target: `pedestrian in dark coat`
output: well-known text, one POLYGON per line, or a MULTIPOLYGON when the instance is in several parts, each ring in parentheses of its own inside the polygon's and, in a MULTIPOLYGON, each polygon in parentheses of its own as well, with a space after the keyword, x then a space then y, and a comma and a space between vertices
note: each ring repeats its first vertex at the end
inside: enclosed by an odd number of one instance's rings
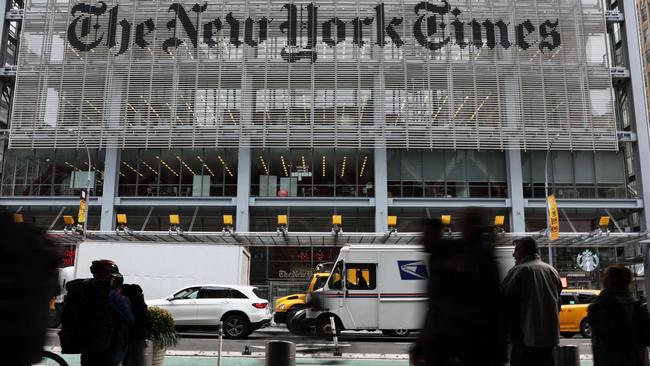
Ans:
POLYGON ((648 366, 648 358, 643 338, 648 331, 647 327, 650 321, 647 309, 639 303, 635 301, 629 290, 632 277, 630 270, 621 266, 610 266, 605 271, 603 282, 604 289, 588 309, 588 321, 592 328, 592 345, 594 361, 594 366, 648 366))
POLYGON ((425 246, 430 254, 429 263, 429 307, 422 332, 412 351, 412 357, 416 365, 439 366, 499 366, 506 362, 506 348, 502 298, 499 288, 499 275, 489 235, 476 212, 469 212, 464 221, 466 225, 462 239, 452 240, 440 238, 440 221, 430 221, 425 230, 425 246))
POLYGON ((510 366, 555 366, 554 351, 559 342, 559 312, 561 308, 560 297, 562 286, 558 272, 551 266, 541 261, 537 244, 532 237, 524 237, 514 241, 515 248, 513 254, 516 264, 507 274, 502 286, 506 301, 506 309, 509 316, 508 322, 510 339, 512 344, 510 366))

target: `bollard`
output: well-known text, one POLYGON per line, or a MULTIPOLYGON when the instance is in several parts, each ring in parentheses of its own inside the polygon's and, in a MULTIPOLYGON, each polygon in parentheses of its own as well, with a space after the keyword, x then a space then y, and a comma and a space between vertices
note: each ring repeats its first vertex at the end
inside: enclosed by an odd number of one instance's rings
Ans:
POLYGON ((223 322, 222 320, 219 324, 218 329, 218 338, 219 342, 218 351, 217 366, 221 366, 221 359, 223 347, 223 322))
POLYGON ((296 366, 296 347, 293 342, 285 341, 268 341, 266 347, 265 366, 296 366))
POLYGON ((580 366, 580 357, 579 350, 578 346, 572 345, 568 345, 566 346, 558 346, 556 349, 555 356, 556 366, 580 366))
POLYGON ((338 339, 334 317, 330 317, 330 324, 332 332, 334 345, 334 350, 333 355, 336 356, 342 356, 342 354, 338 344, 338 339))

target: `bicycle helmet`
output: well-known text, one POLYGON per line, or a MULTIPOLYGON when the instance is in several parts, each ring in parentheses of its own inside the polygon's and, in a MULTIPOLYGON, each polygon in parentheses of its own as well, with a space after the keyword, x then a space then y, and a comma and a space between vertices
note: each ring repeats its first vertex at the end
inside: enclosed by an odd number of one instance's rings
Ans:
POLYGON ((119 269, 117 265, 113 261, 106 259, 97 260, 93 261, 90 267, 91 272, 95 278, 101 278, 106 277, 112 274, 119 273, 119 269))

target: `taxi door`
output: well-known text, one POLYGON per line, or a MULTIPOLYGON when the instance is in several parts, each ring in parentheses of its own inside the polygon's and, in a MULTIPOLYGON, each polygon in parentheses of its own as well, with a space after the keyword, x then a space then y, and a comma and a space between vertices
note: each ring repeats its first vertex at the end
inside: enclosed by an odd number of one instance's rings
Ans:
POLYGON ((561 296, 560 327, 560 332, 575 332, 579 331, 579 320, 578 318, 581 313, 580 309, 582 306, 577 303, 574 293, 562 293, 561 296))

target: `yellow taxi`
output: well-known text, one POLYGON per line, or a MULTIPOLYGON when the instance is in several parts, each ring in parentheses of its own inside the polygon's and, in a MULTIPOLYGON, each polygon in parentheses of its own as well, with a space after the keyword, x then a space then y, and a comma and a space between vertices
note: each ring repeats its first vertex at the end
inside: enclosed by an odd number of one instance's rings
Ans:
MULTIPOLYGON (((294 294, 283 297, 277 299, 275 303, 274 322, 277 323, 287 323, 294 314, 299 310, 304 308, 306 301, 306 294, 294 294)), ((329 274, 328 272, 317 272, 312 275, 307 291, 308 294, 318 289, 322 288, 327 281, 329 274)))
POLYGON ((560 330, 562 336, 567 337, 572 337, 579 333, 586 338, 591 338, 591 328, 588 323, 587 319, 587 311, 588 307, 596 298, 600 294, 600 290, 569 289, 564 289, 561 294, 560 330))

